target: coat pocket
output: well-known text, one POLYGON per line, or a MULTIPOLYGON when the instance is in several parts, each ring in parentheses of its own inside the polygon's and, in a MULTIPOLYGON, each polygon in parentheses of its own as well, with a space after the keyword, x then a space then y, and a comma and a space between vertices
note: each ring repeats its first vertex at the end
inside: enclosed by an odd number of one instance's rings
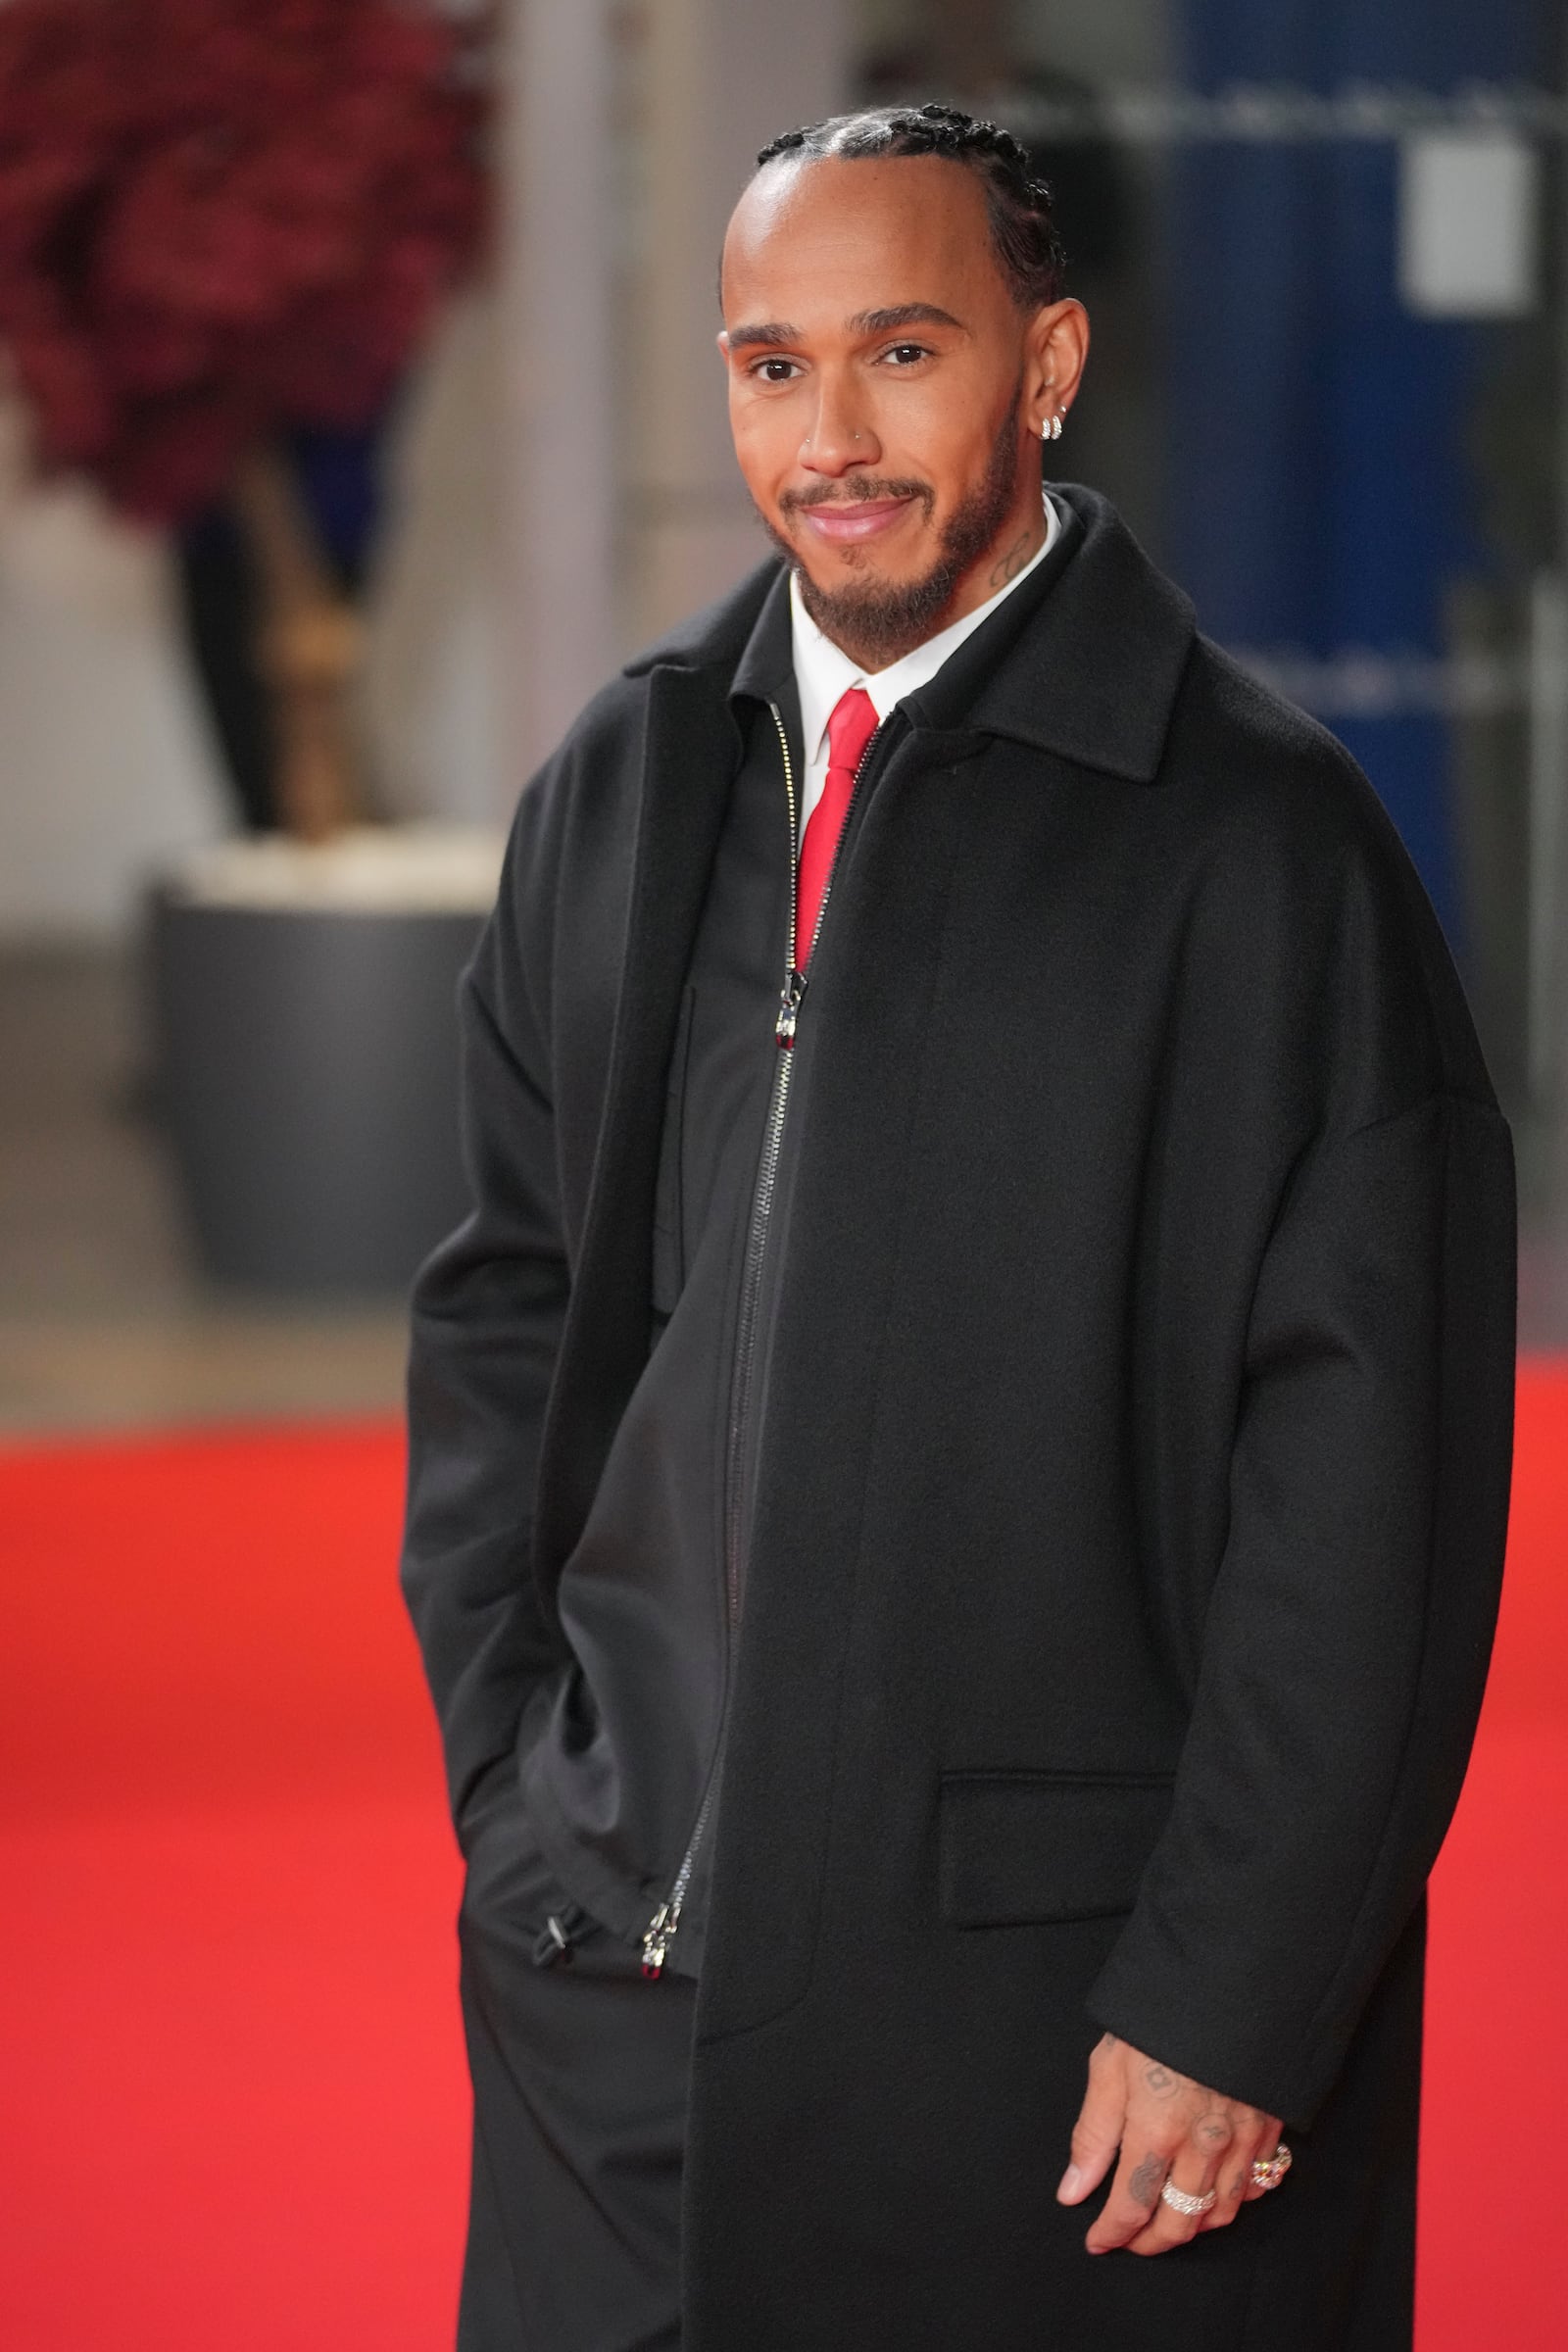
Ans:
POLYGON ((943 1919, 960 1928, 1061 1922, 1120 1914, 1132 1909, 1145 1865, 1170 1811, 1173 1774, 1100 1774, 1012 1770, 945 1774, 940 1790, 940 1902, 943 1919))

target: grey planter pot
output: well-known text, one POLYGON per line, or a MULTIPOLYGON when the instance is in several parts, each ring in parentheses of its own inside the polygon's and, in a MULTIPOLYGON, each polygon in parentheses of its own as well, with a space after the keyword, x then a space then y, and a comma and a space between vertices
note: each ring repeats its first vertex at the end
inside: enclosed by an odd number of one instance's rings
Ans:
POLYGON ((203 1268, 219 1282, 282 1294, 402 1292, 423 1256, 465 1215, 468 1201, 458 1152, 456 989, 483 922, 476 911, 263 907, 203 904, 163 889, 152 900, 149 943, 151 993, 160 1092, 203 1268))

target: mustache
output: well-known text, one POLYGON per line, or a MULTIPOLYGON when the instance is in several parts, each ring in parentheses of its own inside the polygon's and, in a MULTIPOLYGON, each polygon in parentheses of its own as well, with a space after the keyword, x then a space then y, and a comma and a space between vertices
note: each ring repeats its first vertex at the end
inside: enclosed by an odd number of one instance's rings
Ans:
POLYGON ((868 474, 847 475, 842 482, 820 482, 804 491, 780 493, 778 501, 779 512, 784 514, 820 506, 901 499, 919 500, 929 516, 934 501, 934 492, 929 484, 914 478, 880 477, 868 474))

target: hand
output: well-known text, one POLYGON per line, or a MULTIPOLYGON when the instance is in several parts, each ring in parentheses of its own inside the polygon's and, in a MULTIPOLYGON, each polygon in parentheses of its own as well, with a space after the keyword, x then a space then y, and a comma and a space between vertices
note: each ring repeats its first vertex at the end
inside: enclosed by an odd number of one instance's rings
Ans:
POLYGON ((1121 2246, 1138 2255, 1162 2254, 1203 2230, 1229 2226, 1243 2204, 1266 2193, 1251 2182, 1251 2164, 1273 2154, 1282 2134, 1280 2119, 1212 2091, 1107 2033, 1091 2055, 1088 2088, 1072 2137, 1072 2160, 1056 2193, 1061 2204, 1078 2205, 1101 2184, 1120 2148, 1121 2159, 1109 2197, 1085 2239, 1090 2254, 1102 2254, 1121 2246), (1197 2196, 1217 2188, 1217 2202, 1204 2216, 1184 2216, 1163 2201, 1160 2193, 1167 2177, 1176 2188, 1197 2196))

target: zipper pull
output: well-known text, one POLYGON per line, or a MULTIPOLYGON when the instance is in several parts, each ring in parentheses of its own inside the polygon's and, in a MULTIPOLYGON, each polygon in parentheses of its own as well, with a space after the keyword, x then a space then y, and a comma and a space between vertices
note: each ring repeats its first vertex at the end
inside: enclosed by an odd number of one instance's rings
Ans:
POLYGON ((673 1939, 678 1922, 678 1910, 666 1901, 659 1907, 642 1940, 642 1975, 648 1980, 657 1980, 662 1972, 669 1943, 673 1939))
POLYGON ((545 1928, 536 1939, 532 1956, 535 1967, 542 1969, 552 1967, 560 1960, 569 1964, 572 1958, 571 1935, 559 1915, 553 1913, 548 1916, 545 1928))
POLYGON ((560 1963, 570 1966, 574 1958, 576 1942, 596 1925, 590 1914, 574 1902, 565 1902, 560 1912, 548 1915, 545 1927, 535 1941, 533 1956, 536 1967, 545 1968, 560 1963))
POLYGON ((775 1034, 777 1044, 782 1048, 792 1047, 795 1040, 798 1013, 807 988, 807 976, 798 969, 792 967, 782 992, 775 1034))

